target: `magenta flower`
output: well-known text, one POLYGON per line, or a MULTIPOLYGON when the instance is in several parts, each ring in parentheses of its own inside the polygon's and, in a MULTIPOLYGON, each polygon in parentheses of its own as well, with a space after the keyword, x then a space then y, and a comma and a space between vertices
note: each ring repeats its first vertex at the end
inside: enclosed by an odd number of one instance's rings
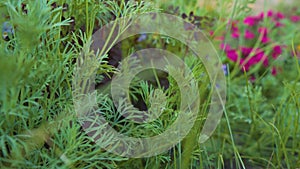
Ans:
POLYGON ((232 38, 239 38, 239 32, 237 31, 235 31, 231 34, 232 38))
POLYGON ((270 66, 269 65, 269 59, 264 55, 263 61, 263 65, 266 67, 270 66))
POLYGON ((281 53, 282 55, 282 50, 281 46, 277 45, 273 47, 273 51, 272 56, 275 60, 281 53))
POLYGON ((263 62, 263 64, 265 67, 269 66, 269 60, 267 56, 268 55, 265 55, 264 51, 263 51, 259 49, 258 48, 258 53, 256 55, 257 63, 262 62, 263 62))
POLYGON ((263 20, 264 18, 264 12, 261 12, 257 17, 258 20, 263 20))
POLYGON ((280 22, 276 21, 275 22, 275 27, 278 27, 276 28, 281 27, 285 25, 280 22))
POLYGON ((242 53, 243 56, 246 57, 250 54, 253 49, 253 48, 246 47, 242 46, 241 48, 240 46, 240 49, 242 53))
POLYGON ((257 63, 264 60, 265 56, 263 51, 259 49, 255 51, 255 56, 254 56, 256 60, 257 63))
POLYGON ((240 64, 243 65, 242 67, 244 71, 249 71, 250 66, 248 64, 244 64, 246 65, 240 64))
POLYGON ((231 48, 229 44, 227 44, 221 43, 220 46, 220 48, 226 52, 229 52, 227 51, 231 50, 231 48))
POLYGON ((240 64, 245 71, 247 71, 251 68, 250 67, 256 64, 256 58, 254 57, 250 57, 252 58, 242 59, 242 62, 240 64))
POLYGON ((261 40, 262 43, 268 43, 270 40, 268 37, 264 36, 263 36, 261 40))
POLYGON ((261 41, 262 43, 266 43, 269 42, 270 39, 269 39, 267 35, 268 33, 268 29, 264 27, 260 27, 258 30, 258 31, 261 35, 262 37, 261 41))
POLYGON ((247 29, 245 32, 245 36, 243 36, 247 39, 251 39, 255 38, 255 34, 251 32, 251 31, 247 29))
POLYGON ((249 16, 244 19, 244 24, 248 25, 249 26, 253 26, 259 22, 260 21, 264 19, 264 13, 263 12, 261 13, 257 16, 249 16))
POLYGON ((240 52, 241 50, 241 55, 240 59, 237 51, 233 49, 229 49, 230 47, 223 44, 221 44, 221 46, 223 49, 227 48, 226 54, 229 59, 234 62, 240 61, 239 65, 240 65, 243 70, 247 71, 251 68, 250 67, 260 62, 262 62, 265 67, 266 67, 269 65, 269 61, 263 50, 259 49, 255 49, 250 47, 244 47, 246 46, 239 47, 240 52))
POLYGON ((300 16, 294 15, 295 16, 291 16, 290 19, 291 21, 296 23, 296 22, 300 21, 300 16))
POLYGON ((252 66, 260 62, 263 62, 264 66, 268 66, 269 62, 267 57, 264 52, 260 49, 256 49, 247 47, 242 47, 240 48, 244 59, 245 58, 247 59, 243 60, 242 60, 241 64, 244 68, 246 71, 252 66), (254 53, 252 56, 251 53, 254 53))
POLYGON ((251 56, 253 57, 250 57, 245 65, 245 66, 249 67, 249 68, 257 63, 257 60, 255 56, 251 56))
POLYGON ((263 62, 264 66, 268 66, 268 59, 264 52, 265 51, 260 50, 262 49, 257 49, 255 52, 255 56, 254 57, 255 59, 255 63, 263 62))
POLYGON ((274 77, 277 73, 277 69, 274 67, 273 66, 271 72, 274 77))
POLYGON ((235 31, 239 31, 238 26, 237 28, 238 21, 234 21, 230 20, 228 22, 227 28, 228 28, 232 29, 230 30, 234 32, 235 31))
POLYGON ((279 19, 284 19, 285 17, 281 12, 277 12, 276 14, 276 18, 279 19))
MULTIPOLYGON (((273 41, 270 36, 271 35, 270 31, 273 31, 273 29, 284 26, 282 19, 286 17, 281 13, 270 10, 264 14, 263 12, 257 15, 253 16, 249 16, 244 19, 242 23, 235 21, 230 22, 228 26, 231 26, 231 30, 229 30, 231 34, 231 38, 235 41, 239 38, 243 38, 246 42, 252 39, 255 39, 259 37, 262 44, 258 45, 261 47, 253 48, 252 42, 248 43, 252 46, 241 46, 238 41, 238 47, 234 48, 227 44, 222 43, 219 47, 224 50, 227 57, 230 61, 234 62, 239 65, 242 70, 247 71, 253 66, 258 64, 264 67, 270 66, 271 60, 278 58, 278 56, 282 54, 283 46, 279 45, 273 46, 272 50, 269 55, 265 55, 265 49, 259 48, 265 46, 265 43, 269 43, 273 41), (266 24, 261 23, 265 17, 268 17, 268 19, 264 21, 272 23, 267 25, 273 25, 271 26, 261 26, 266 24), (238 25, 243 24, 245 25, 238 25)), ((300 15, 298 16, 293 16, 289 19, 294 22, 300 22, 300 15)), ((276 68, 272 69, 272 73, 274 76, 277 72, 276 68)))
POLYGON ((262 34, 264 35, 262 36, 266 36, 268 32, 268 29, 265 27, 260 27, 258 30, 259 33, 262 34))
POLYGON ((238 32, 239 30, 237 24, 239 23, 236 21, 232 21, 231 26, 231 30, 234 32, 238 32))
POLYGON ((244 24, 248 25, 249 26, 253 26, 258 22, 258 18, 254 16, 249 16, 244 19, 244 24))
POLYGON ((238 53, 234 50, 231 50, 227 51, 227 57, 231 60, 235 62, 238 60, 238 53))
POLYGON ((272 17, 273 15, 273 11, 271 10, 270 9, 267 13, 267 17, 272 17))

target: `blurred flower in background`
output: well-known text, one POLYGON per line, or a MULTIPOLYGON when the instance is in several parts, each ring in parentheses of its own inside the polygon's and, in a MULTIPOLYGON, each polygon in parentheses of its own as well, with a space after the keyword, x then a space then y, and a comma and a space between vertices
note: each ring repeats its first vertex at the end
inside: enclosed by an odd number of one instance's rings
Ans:
MULTIPOLYGON (((300 16, 296 15, 293 15, 289 17, 280 12, 276 12, 272 10, 265 12, 267 13, 262 12, 256 15, 252 15, 245 17, 242 21, 236 20, 230 21, 227 28, 229 31, 222 34, 221 38, 213 38, 220 42, 220 48, 225 54, 227 62, 231 64, 238 64, 241 70, 249 72, 254 68, 257 68, 264 71, 268 70, 272 75, 277 75, 279 69, 273 63, 279 56, 283 54, 284 50, 286 47, 286 39, 285 41, 281 39, 287 31, 285 28, 286 24, 291 24, 295 23, 300 22, 300 16)), ((212 30, 209 35, 213 36, 214 32, 212 30)))

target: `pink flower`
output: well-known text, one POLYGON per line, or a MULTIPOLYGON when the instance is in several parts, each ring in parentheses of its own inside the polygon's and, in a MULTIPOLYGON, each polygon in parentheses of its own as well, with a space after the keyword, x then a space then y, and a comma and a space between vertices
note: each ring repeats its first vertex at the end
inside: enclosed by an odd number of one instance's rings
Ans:
POLYGON ((257 60, 255 56, 253 56, 247 61, 246 66, 249 67, 250 67, 256 64, 257 62, 257 60))
POLYGON ((253 56, 257 59, 256 60, 257 63, 263 60, 265 56, 263 51, 259 49, 255 51, 255 56, 253 56))
POLYGON ((251 52, 253 49, 254 48, 252 48, 241 46, 240 49, 242 53, 243 57, 247 57, 251 52))
POLYGON ((273 51, 272 56, 275 60, 281 53, 282 55, 282 50, 281 46, 277 45, 273 47, 273 51))
POLYGON ((243 36, 247 39, 253 39, 255 36, 256 35, 247 29, 245 32, 245 36, 243 36))
POLYGON ((229 44, 227 44, 221 43, 220 46, 220 48, 226 52, 229 52, 227 51, 231 50, 231 48, 229 44))
POLYGON ((262 36, 267 35, 268 31, 269 30, 265 27, 260 27, 258 30, 259 34, 260 33, 264 35, 262 36))
POLYGON ((264 36, 263 36, 261 40, 262 43, 268 43, 270 40, 268 37, 264 36))
POLYGON ((268 59, 264 52, 265 51, 263 51, 260 49, 259 48, 256 52, 255 56, 254 56, 256 60, 255 59, 256 63, 263 62, 263 64, 266 68, 267 67, 269 63, 268 64, 268 59))
POLYGON ((242 60, 241 65, 244 69, 246 71, 248 71, 249 70, 251 66, 255 65, 257 62, 256 63, 256 58, 254 57, 250 57, 252 58, 248 58, 244 60, 242 60))
POLYGON ((267 13, 267 17, 272 17, 273 15, 273 11, 271 10, 270 9, 267 13))
POLYGON ((249 16, 244 19, 244 24, 248 25, 249 26, 253 26, 259 21, 257 17, 251 16, 249 16))
POLYGON ((242 67, 244 71, 248 71, 250 67, 248 64, 246 64, 242 67))
POLYGON ((281 27, 285 25, 280 22, 276 21, 275 22, 275 27, 281 27))
POLYGON ((238 27, 234 24, 233 24, 231 28, 231 30, 235 32, 239 31, 238 27))
POLYGON ((238 53, 234 50, 231 50, 227 51, 227 57, 231 60, 235 62, 238 60, 238 53))
POLYGON ((261 49, 257 49, 246 47, 240 47, 240 48, 242 55, 241 61, 240 64, 244 69, 246 71, 248 71, 250 67, 262 61, 263 61, 265 66, 269 65, 268 64, 267 56, 264 53, 261 49), (253 53, 253 55, 250 54, 253 53), (246 59, 243 59, 244 58, 246 59))
POLYGON ((257 53, 256 57, 257 61, 256 59, 257 63, 259 62, 263 62, 263 64, 265 67, 269 66, 269 60, 267 56, 266 54, 265 56, 265 52, 261 50, 257 53))
POLYGON ((268 67, 269 63, 269 61, 267 57, 265 55, 265 58, 263 60, 263 65, 266 67, 268 67))
POLYGON ((241 58, 240 63, 240 65, 243 70, 244 71, 248 71, 250 67, 249 62, 245 62, 247 61, 241 58))
POLYGON ((291 16, 290 19, 292 22, 296 22, 300 21, 300 16, 294 15, 295 16, 291 16))
POLYGON ((239 31, 237 26, 238 22, 239 21, 230 21, 227 23, 231 25, 231 31, 236 32, 234 31, 239 31))
POLYGON ((258 30, 258 31, 261 35, 262 37, 261 41, 262 43, 266 43, 269 42, 270 39, 269 39, 267 35, 268 33, 268 32, 267 28, 263 27, 260 27, 258 30))
POLYGON ((241 47, 241 50, 244 57, 248 59, 244 60, 244 61, 248 61, 245 63, 243 61, 242 65, 244 65, 246 70, 247 70, 252 66, 260 62, 263 62, 264 66, 268 66, 269 63, 268 62, 267 56, 265 55, 264 51, 260 49, 256 49, 245 47, 241 47), (252 51, 254 54, 255 55, 250 55, 251 53, 252 51))
POLYGON ((261 12, 257 17, 257 19, 262 20, 264 19, 264 12, 261 12))
POLYGON ((276 14, 276 18, 279 19, 284 19, 285 17, 281 12, 277 12, 276 14))
POLYGON ((235 31, 231 34, 232 38, 239 38, 239 32, 237 31, 235 31))

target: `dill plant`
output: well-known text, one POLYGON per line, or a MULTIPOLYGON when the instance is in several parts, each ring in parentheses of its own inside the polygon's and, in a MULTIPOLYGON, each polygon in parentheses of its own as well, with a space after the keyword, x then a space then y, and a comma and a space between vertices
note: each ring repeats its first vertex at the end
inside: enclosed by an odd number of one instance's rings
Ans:
MULTIPOLYGON (((122 7, 122 3, 115 1, 108 2, 98 1, 94 3, 90 1, 33 1, 19 0, 17 1, 1 1, 1 24, 5 21, 12 25, 14 29, 14 36, 7 41, 1 40, 0 44, 1 48, 1 95, 0 102, 1 118, 0 141, 1 147, 0 162, 1 168, 37 168, 41 167, 50 168, 115 168, 117 161, 126 160, 103 151, 87 136, 82 131, 81 126, 77 121, 77 116, 74 112, 72 94, 72 79, 74 67, 74 61, 83 50, 88 50, 84 46, 89 43, 96 21, 99 27, 112 19, 112 11, 116 14, 127 15, 137 12, 142 12, 147 10, 145 6, 138 6, 134 3, 122 7), (64 4, 69 4, 66 10, 64 4)), ((104 74, 112 71, 105 61, 99 60, 99 68, 104 74)), ((105 58, 104 54, 101 58, 105 58)))

